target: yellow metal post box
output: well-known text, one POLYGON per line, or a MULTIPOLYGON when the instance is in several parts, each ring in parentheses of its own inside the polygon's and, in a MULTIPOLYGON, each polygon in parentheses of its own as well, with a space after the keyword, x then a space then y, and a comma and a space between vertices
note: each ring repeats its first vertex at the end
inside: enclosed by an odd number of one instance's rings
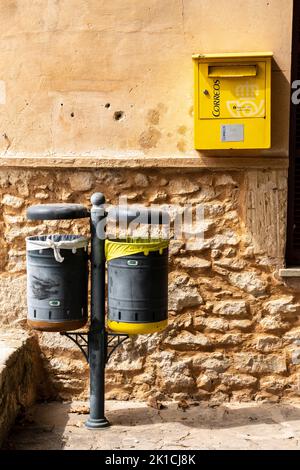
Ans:
POLYGON ((200 150, 229 149, 249 149, 270 148, 271 144, 271 62, 273 53, 245 53, 194 55, 195 91, 194 115, 195 121, 195 148, 200 150))

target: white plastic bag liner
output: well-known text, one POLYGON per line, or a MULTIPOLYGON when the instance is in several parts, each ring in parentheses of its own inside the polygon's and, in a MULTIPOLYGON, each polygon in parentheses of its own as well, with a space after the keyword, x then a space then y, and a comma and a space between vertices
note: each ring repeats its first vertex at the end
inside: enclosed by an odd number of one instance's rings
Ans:
POLYGON ((77 235, 44 235, 42 236, 34 236, 26 238, 26 247, 27 251, 42 250, 53 249, 55 260, 60 263, 64 262, 64 257, 61 256, 60 251, 61 249, 68 250, 72 250, 73 253, 76 253, 76 250, 80 248, 85 248, 86 251, 90 240, 86 237, 77 235))

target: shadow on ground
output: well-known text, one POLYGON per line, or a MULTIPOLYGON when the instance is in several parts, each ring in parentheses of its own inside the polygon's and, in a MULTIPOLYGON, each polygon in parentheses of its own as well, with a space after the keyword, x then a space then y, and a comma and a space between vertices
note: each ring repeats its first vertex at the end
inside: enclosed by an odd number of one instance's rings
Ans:
POLYGON ((157 414, 166 423, 176 423, 180 422, 188 426, 194 427, 216 429, 255 424, 258 422, 268 424, 290 421, 300 421, 300 403, 299 407, 287 404, 276 405, 274 404, 255 404, 248 406, 245 404, 211 406, 204 404, 193 406, 184 411, 179 409, 176 404, 170 404, 166 409, 158 410, 154 410, 144 405, 140 409, 130 403, 127 409, 117 409, 111 410, 109 417, 111 424, 131 426, 144 425, 149 424, 157 414))
POLYGON ((64 445, 64 440, 63 435, 69 419, 70 407, 69 403, 64 404, 56 402, 37 404, 18 417, 15 424, 3 445, 2 450, 32 449, 41 450, 45 449, 50 450, 54 450, 63 449, 64 445))
POLYGON ((84 425, 87 418, 88 404, 83 402, 37 404, 31 409, 15 425, 6 441, 4 448, 9 450, 20 449, 36 450, 45 449, 80 449, 85 450, 108 449, 112 450, 123 449, 268 449, 300 449, 300 404, 260 404, 254 403, 226 404, 216 407, 210 406, 206 403, 201 403, 197 406, 192 406, 185 410, 179 409, 175 403, 170 403, 165 409, 157 410, 139 402, 129 402, 107 401, 107 416, 112 426, 104 430, 96 431, 88 431, 84 425))

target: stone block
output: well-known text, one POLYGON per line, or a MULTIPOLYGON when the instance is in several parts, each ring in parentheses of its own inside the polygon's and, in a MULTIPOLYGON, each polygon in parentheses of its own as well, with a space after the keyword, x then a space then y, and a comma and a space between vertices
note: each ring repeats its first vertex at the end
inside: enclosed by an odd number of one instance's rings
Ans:
POLYGON ((237 353, 234 357, 234 367, 238 370, 242 372, 248 373, 263 374, 281 374, 286 373, 287 369, 287 365, 286 358, 284 353, 276 354, 264 354, 266 355, 252 353, 243 352, 241 353, 237 353))
POLYGON ((231 317, 243 317, 247 316, 248 312, 247 311, 247 305, 245 301, 241 300, 224 300, 226 301, 221 301, 214 304, 213 307, 213 313, 217 315, 219 315, 231 317))

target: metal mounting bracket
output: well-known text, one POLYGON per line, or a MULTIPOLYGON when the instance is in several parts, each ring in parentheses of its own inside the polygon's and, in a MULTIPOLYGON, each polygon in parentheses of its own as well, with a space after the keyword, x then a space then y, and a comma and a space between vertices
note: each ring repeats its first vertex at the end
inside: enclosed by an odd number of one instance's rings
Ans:
POLYGON ((107 347, 106 362, 107 364, 109 360, 116 349, 125 341, 129 338, 129 335, 125 334, 111 333, 107 333, 107 347))
MULTIPOLYGON (((60 334, 67 337, 75 343, 81 351, 85 358, 88 364, 89 362, 89 349, 88 345, 89 345, 88 337, 89 333, 87 332, 75 332, 77 333, 69 332, 61 332, 60 334)), ((112 333, 106 333, 106 358, 105 362, 107 363, 116 349, 125 341, 129 338, 129 335, 124 334, 112 333)))
POLYGON ((88 344, 88 332, 79 332, 75 333, 64 332, 60 333, 63 336, 65 336, 72 340, 79 348, 83 354, 87 362, 88 363, 89 363, 88 344))

